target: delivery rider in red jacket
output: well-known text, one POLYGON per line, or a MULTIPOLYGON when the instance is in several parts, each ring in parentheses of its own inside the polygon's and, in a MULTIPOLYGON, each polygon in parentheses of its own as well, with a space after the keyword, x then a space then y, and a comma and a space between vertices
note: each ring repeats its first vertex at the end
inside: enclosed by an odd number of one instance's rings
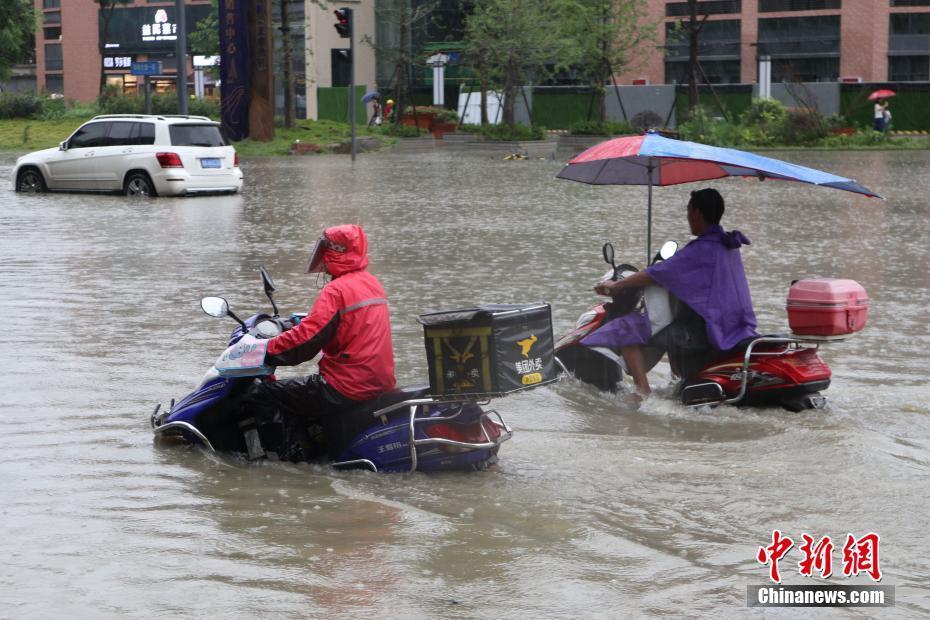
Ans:
MULTIPOLYGON (((320 352, 319 373, 300 379, 263 383, 248 399, 250 407, 279 413, 298 421, 298 426, 305 428, 309 422, 318 422, 323 429, 329 458, 336 458, 344 443, 360 430, 358 423, 348 419, 353 406, 361 401, 372 399, 395 387, 394 363, 387 296, 378 279, 368 272, 367 240, 363 229, 356 225, 341 225, 326 229, 314 249, 307 269, 308 273, 326 272, 333 279, 325 285, 307 315, 296 327, 269 340, 264 363, 274 366, 293 366, 312 359, 320 352)), ((292 454, 278 456, 291 460, 303 460, 307 455, 292 454)))

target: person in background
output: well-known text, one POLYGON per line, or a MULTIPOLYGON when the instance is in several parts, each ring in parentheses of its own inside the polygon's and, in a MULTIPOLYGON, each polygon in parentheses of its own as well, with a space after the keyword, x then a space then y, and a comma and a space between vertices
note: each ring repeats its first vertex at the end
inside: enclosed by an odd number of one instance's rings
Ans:
POLYGON ((385 104, 384 111, 384 118, 389 122, 393 121, 394 102, 392 99, 388 99, 385 104))
POLYGON ((874 105, 873 114, 873 130, 880 132, 886 132, 890 118, 890 114, 888 102, 884 99, 877 99, 874 105))
POLYGON ((373 112, 372 116, 368 123, 368 127, 371 127, 373 124, 377 126, 381 125, 383 120, 382 111, 383 110, 380 98, 375 97, 372 98, 373 112))

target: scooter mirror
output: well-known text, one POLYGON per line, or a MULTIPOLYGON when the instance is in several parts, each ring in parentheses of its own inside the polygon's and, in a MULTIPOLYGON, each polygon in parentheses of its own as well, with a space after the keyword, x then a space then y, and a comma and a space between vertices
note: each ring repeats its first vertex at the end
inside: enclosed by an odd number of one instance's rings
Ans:
POLYGON ((224 298, 218 297, 206 297, 201 300, 201 307, 206 314, 217 318, 221 318, 229 315, 229 307, 227 302, 224 298))
POLYGON ((264 266, 260 266, 260 271, 263 283, 264 291, 272 306, 274 314, 274 316, 278 317, 278 310, 272 294, 276 289, 272 278, 264 266))
POLYGON ((611 243, 607 241, 604 245, 602 249, 603 255, 605 262, 612 266, 612 267, 616 267, 615 262, 615 256, 614 249, 611 243))
POLYGON ((662 260, 667 260, 673 256, 677 251, 678 247, 678 243, 674 241, 666 241, 660 249, 659 255, 662 260))
POLYGON ((264 266, 260 266, 260 271, 263 283, 264 288, 266 295, 271 292, 274 292, 276 289, 273 279, 264 266))

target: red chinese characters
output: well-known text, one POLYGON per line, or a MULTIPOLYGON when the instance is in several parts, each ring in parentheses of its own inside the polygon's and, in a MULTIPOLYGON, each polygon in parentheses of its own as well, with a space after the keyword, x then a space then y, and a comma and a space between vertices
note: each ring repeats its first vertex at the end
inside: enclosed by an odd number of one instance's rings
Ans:
POLYGON ((857 539, 851 533, 847 535, 846 543, 843 548, 843 574, 847 576, 857 575, 861 572, 865 572, 875 581, 880 581, 882 576, 879 564, 879 535, 871 532, 857 539))
POLYGON ((757 553, 757 561, 763 564, 770 564, 770 577, 773 582, 780 583, 781 580, 778 567, 778 562, 790 549, 794 544, 791 538, 783 537, 780 531, 776 529, 772 534, 772 544, 766 547, 760 547, 757 553))
MULTIPOLYGON (((882 575, 879 563, 879 552, 880 536, 874 532, 870 532, 857 539, 852 533, 848 534, 843 548, 842 571, 844 576, 849 577, 864 573, 870 576, 876 582, 881 580, 882 575)), ((834 545, 830 536, 824 536, 815 542, 815 538, 807 533, 802 533, 803 543, 798 548, 803 557, 797 564, 801 576, 814 577, 816 572, 823 579, 829 578, 833 573, 833 557, 834 545)), ((778 563, 794 545, 794 541, 776 528, 772 533, 772 541, 770 545, 758 548, 756 558, 759 563, 769 566, 771 580, 776 583, 782 583, 778 563)))
POLYGON ((814 545, 814 539, 805 532, 802 536, 804 543, 799 548, 805 557, 798 563, 800 574, 809 577, 813 576, 813 572, 816 568, 822 578, 829 578, 832 574, 832 554, 834 547, 829 536, 825 536, 814 545))

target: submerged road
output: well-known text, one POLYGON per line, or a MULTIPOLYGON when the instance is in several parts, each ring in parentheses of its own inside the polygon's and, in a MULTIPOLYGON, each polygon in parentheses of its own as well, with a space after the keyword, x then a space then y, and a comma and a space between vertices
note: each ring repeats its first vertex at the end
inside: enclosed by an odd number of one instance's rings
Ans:
MULTIPOLYGON (((345 156, 245 160, 246 190, 242 196, 138 201, 112 196, 15 194, 0 188, 0 446, 0 558, 0 618, 206 617, 616 617, 641 614, 745 616, 746 586, 767 584, 769 570, 754 559, 776 528, 800 543, 801 533, 835 540, 833 584, 873 583, 867 576, 843 578, 841 548, 846 535, 880 534, 882 584, 896 586, 896 616, 930 615, 930 561, 925 553, 930 475, 930 389, 928 385, 930 162, 924 152, 774 153, 776 157, 850 176, 887 197, 887 202, 791 183, 734 180, 655 189, 654 239, 687 241, 684 205, 690 190, 713 184, 727 199, 726 228, 740 228, 754 243, 743 252, 761 330, 786 330, 785 301, 790 280, 813 275, 854 278, 871 296, 869 324, 861 334, 823 350, 834 373, 827 410, 797 414, 776 410, 688 410, 659 393, 636 408, 570 380, 493 402, 516 432, 494 470, 465 475, 380 475, 274 463, 249 465, 206 456, 195 449, 153 446, 148 417, 155 403, 186 395, 222 349, 233 323, 206 317, 197 304, 204 295, 224 295, 240 316, 265 307, 257 268, 264 264, 275 277, 281 310, 306 310, 319 284, 303 272, 308 252, 325 225, 359 221, 369 233, 372 265, 390 295, 399 381, 406 384, 426 381, 426 359, 417 313, 484 302, 551 301, 557 334, 564 333, 595 299, 590 286, 605 270, 599 247, 612 240, 620 261, 639 262, 644 252, 646 190, 641 188, 590 187, 553 179, 569 152, 555 160, 500 161, 499 156, 438 152, 363 155, 353 167, 345 156)), ((799 575, 797 546, 780 562, 784 584, 822 583, 799 575)), ((0 155, 0 178, 8 178, 13 158, 0 155)))

